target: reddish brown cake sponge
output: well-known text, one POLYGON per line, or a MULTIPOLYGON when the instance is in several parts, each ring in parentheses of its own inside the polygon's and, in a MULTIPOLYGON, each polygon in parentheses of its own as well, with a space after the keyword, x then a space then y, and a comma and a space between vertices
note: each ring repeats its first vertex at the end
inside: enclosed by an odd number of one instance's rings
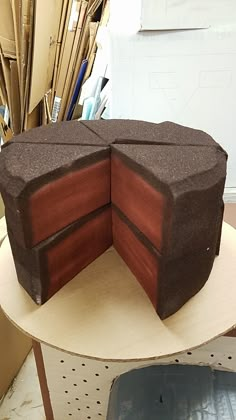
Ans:
POLYGON ((171 218, 168 212, 168 197, 145 181, 139 174, 127 166, 117 154, 113 153, 112 156, 111 172, 112 190, 112 201, 150 240, 160 251, 162 248, 164 217, 166 225, 169 222, 166 220, 171 218))
POLYGON ((35 245, 75 220, 88 214, 98 208, 110 202, 110 159, 108 158, 84 168, 71 172, 64 176, 40 188, 31 195, 29 199, 29 215, 32 225, 32 245, 35 245))
POLYGON ((139 281, 146 292, 155 308, 157 308, 158 272, 158 260, 154 253, 151 253, 148 249, 131 230, 119 216, 117 211, 113 207, 112 214, 112 225, 113 243, 115 248, 139 281))
POLYGON ((75 146, 47 145, 15 144, 0 153, 0 162, 2 161, 0 168, 1 184, 4 185, 3 196, 6 208, 7 222, 21 246, 32 247, 69 224, 110 202, 110 152, 108 148, 85 146, 75 146), (30 161, 30 165, 24 163, 30 161))
POLYGON ((37 304, 42 304, 60 289, 79 272, 110 247, 112 243, 111 220, 111 211, 110 206, 106 206, 72 224, 30 250, 19 245, 16 240, 13 233, 9 231, 9 237, 15 262, 18 278, 20 282, 37 304))

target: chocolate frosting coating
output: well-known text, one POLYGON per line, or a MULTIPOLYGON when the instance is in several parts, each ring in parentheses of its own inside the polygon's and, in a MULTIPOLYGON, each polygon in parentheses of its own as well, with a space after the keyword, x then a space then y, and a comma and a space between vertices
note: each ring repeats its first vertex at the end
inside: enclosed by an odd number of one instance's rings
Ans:
POLYGON ((68 144, 83 145, 89 145, 102 146, 108 143, 101 138, 94 132, 78 121, 62 121, 64 122, 53 123, 48 125, 40 126, 24 132, 22 134, 18 135, 4 145, 6 147, 15 143, 30 143, 70 145, 68 144))
POLYGON ((114 120, 94 121, 81 121, 81 123, 109 144, 115 143, 126 144, 130 143, 133 144, 140 144, 181 145, 206 146, 204 147, 213 146, 222 149, 220 145, 214 141, 212 137, 203 131, 187 127, 185 127, 175 123, 167 121, 158 124, 135 120, 122 120, 112 119, 114 120))
POLYGON ((187 127, 168 121, 157 124, 136 120, 111 119, 113 120, 83 121, 65 121, 38 127, 25 132, 15 137, 4 145, 3 148, 15 143, 65 144, 94 145, 99 146, 108 145, 114 143, 129 144, 147 144, 180 145, 213 146, 222 149, 220 145, 214 141, 210 135, 202 131, 187 127))
POLYGON ((163 258, 160 265, 160 270, 158 282, 159 286, 158 295, 158 304, 157 311, 161 319, 164 319, 175 313, 178 310, 204 286, 210 274, 214 262, 215 254, 215 247, 213 243, 209 251, 206 249, 196 253, 177 257, 163 258))

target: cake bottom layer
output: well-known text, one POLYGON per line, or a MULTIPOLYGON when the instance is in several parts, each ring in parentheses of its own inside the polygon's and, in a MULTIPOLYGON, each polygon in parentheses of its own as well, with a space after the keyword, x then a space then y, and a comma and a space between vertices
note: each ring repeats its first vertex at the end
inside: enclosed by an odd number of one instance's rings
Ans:
POLYGON ((209 249, 197 253, 176 258, 162 256, 135 226, 117 209, 113 207, 112 212, 112 219, 113 241, 114 247, 126 263, 146 292, 161 319, 164 319, 173 314, 179 309, 204 286, 210 274, 214 261, 216 250, 215 242, 209 249))
POLYGON ((113 244, 115 248, 125 262, 133 273, 144 289, 149 297, 154 307, 157 307, 158 273, 159 275, 159 261, 158 256, 148 250, 148 249, 131 230, 113 207, 112 212, 112 222, 113 244))
POLYGON ((72 224, 30 250, 22 247, 16 242, 13 234, 9 232, 9 237, 14 258, 18 279, 20 283, 38 305, 45 302, 77 274, 111 246, 112 242, 111 219, 111 210, 110 206, 106 206, 72 224))
POLYGON ((223 220, 224 216, 224 212, 225 206, 224 207, 224 202, 222 199, 221 204, 221 205, 219 209, 218 222, 218 231, 217 242, 216 251, 216 255, 217 257, 220 253, 221 238, 222 232, 223 220))

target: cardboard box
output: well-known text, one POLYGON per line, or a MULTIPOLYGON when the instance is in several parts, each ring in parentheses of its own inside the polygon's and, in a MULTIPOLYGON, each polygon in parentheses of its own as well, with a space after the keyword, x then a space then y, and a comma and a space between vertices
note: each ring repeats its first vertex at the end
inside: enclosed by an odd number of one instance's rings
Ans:
POLYGON ((12 111, 11 118, 12 119, 11 124, 14 134, 15 135, 19 134, 21 129, 21 115, 20 100, 19 81, 17 63, 15 60, 10 60, 10 92, 11 98, 10 96, 11 107, 12 111))
POLYGON ((228 165, 227 187, 236 187, 236 144, 235 140, 236 122, 235 116, 236 102, 235 90, 236 86, 236 25, 218 25, 207 29, 168 31, 136 32, 140 22, 140 17, 132 13, 132 8, 121 9, 122 11, 126 10, 126 16, 118 32, 115 22, 119 17, 117 8, 110 9, 114 17, 111 21, 110 27, 111 47, 112 99, 112 118, 130 118, 158 122, 168 120, 188 126, 201 129, 210 134, 215 140, 220 142, 229 154, 228 165))
MULTIPOLYGON (((224 221, 231 225, 232 226, 236 229, 236 203, 227 203, 225 204, 224 217, 224 221)), ((236 333, 236 330, 235 331, 236 333)))
MULTIPOLYGON (((5 394, 9 387, 12 381, 18 372, 22 365, 24 360, 31 348, 32 343, 30 339, 24 335, 12 325, 8 319, 6 318, 1 309, 0 310, 0 399, 5 394)), ((7 234, 7 230, 5 220, 3 216, 4 212, 4 207, 3 202, 0 195, 0 249, 2 241, 7 234)))
POLYGON ((2 48, 3 54, 6 57, 12 58, 16 58, 16 52, 15 37, 13 19, 12 11, 11 6, 11 2, 8 0, 1 0, 0 7, 0 44, 2 48))
POLYGON ((0 351, 0 398, 6 393, 12 381, 18 372, 22 365, 27 355, 31 348, 31 340, 25 336, 11 324, 9 320, 6 318, 1 309, 0 310, 0 344, 1 342, 0 351))
MULTIPOLYGON (((14 378, 23 364, 23 362, 31 348, 32 343, 30 339, 24 335, 12 325, 8 319, 6 318, 1 309, 0 310, 0 399, 5 394, 14 378)), ((1 243, 7 233, 5 218, 0 218, 0 249, 1 247, 1 243)), ((2 215, 4 211, 2 200, 0 195, 0 215, 2 215)))

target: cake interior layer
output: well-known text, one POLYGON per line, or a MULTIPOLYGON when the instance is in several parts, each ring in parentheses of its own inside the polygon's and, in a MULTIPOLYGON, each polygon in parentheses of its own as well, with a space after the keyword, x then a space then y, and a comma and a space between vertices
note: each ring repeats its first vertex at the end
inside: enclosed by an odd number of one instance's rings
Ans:
POLYGON ((100 255, 108 248, 112 245, 111 212, 111 208, 109 207, 103 211, 72 232, 67 236, 63 238, 54 245, 46 250, 45 255, 45 261, 49 283, 47 300, 55 293, 83 269, 100 255))
POLYGON ((113 243, 115 248, 122 258, 141 284, 155 308, 157 308, 157 295, 159 267, 158 264, 158 258, 147 249, 145 245, 143 245, 123 220, 120 218, 115 209, 112 209, 112 225, 113 243))
POLYGON ((163 225, 169 223, 169 218, 165 212, 168 204, 167 199, 162 192, 158 191, 147 182, 137 173, 128 167, 119 156, 113 153, 111 160, 111 181, 112 201, 127 217, 150 241, 161 253, 163 245, 163 225))
POLYGON ((46 184, 31 194, 28 204, 28 211, 31 229, 31 246, 34 246, 56 232, 82 217, 110 202, 110 159, 107 158, 89 166, 68 173, 53 181, 46 184))

